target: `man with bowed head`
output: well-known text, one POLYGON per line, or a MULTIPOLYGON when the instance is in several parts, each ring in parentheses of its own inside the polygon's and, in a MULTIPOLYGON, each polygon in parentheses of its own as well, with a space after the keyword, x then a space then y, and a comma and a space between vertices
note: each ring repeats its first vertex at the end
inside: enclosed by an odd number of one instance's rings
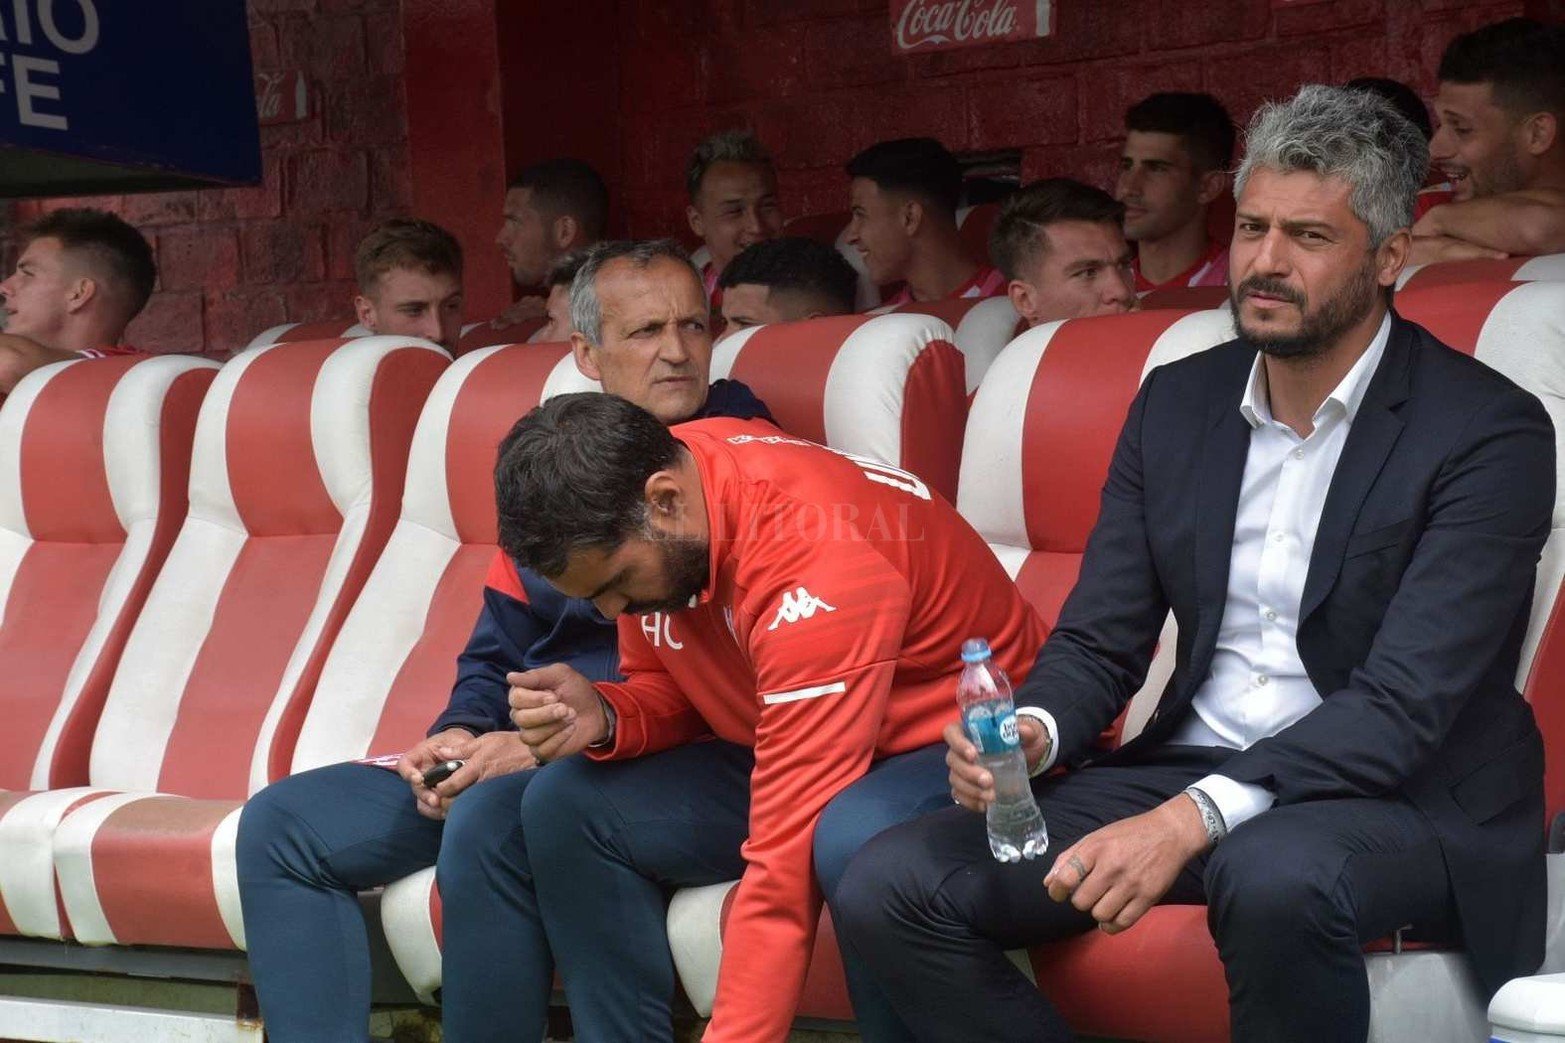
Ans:
MULTIPOLYGON (((666 428, 621 399, 583 395, 553 399, 521 420, 502 446, 495 474, 502 546, 567 595, 590 599, 605 616, 618 617, 623 682, 595 683, 565 664, 512 675, 512 716, 543 767, 521 803, 531 885, 561 972, 576 1029, 583 1039, 669 1041, 674 975, 666 933, 666 889, 739 880, 726 930, 709 1041, 785 1039, 800 994, 823 898, 831 902, 847 859, 876 831, 948 802, 939 732, 954 703, 963 639, 988 636, 1000 665, 1015 674, 1047 631, 975 530, 912 473, 783 435, 769 426, 715 419, 666 428)), ((874 999, 850 954, 846 961, 860 1023, 895 1017, 874 999)))
POLYGON ((1390 310, 1390 292, 1410 252, 1413 201, 1428 167, 1423 135, 1377 96, 1315 85, 1256 113, 1240 170, 1230 286, 1239 339, 1151 371, 1134 401, 1116 448, 1078 581, 1016 699, 1029 763, 1039 774, 1033 785, 1054 842, 1052 866, 1002 865, 990 858, 980 811, 993 799, 993 782, 956 726, 946 728, 954 806, 881 834, 850 864, 834 907, 838 926, 918 1039, 1052 1042, 1073 1039, 1043 980, 1034 986, 1003 953, 1082 933, 1131 931, 1156 903, 1202 904, 1229 982, 1233 1039, 1364 1043, 1371 1003, 1362 945, 1410 925, 1416 937, 1461 943, 1487 991, 1539 965, 1545 919, 1541 735, 1514 682, 1539 558, 1554 506, 1554 432, 1539 400, 1390 310), (1168 612, 1180 626, 1174 673, 1144 731, 1113 753, 1099 756, 1091 743, 1141 686, 1168 612))

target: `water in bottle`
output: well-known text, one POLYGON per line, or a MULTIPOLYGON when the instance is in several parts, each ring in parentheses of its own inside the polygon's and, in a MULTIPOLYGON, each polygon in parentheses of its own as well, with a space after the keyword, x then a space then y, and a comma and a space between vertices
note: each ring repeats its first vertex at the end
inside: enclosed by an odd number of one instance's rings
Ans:
POLYGON ((1005 863, 1040 857, 1048 848, 1046 825, 1031 792, 1024 755, 1021 749, 1011 685, 1004 672, 993 662, 987 639, 975 638, 963 643, 961 654, 964 666, 958 687, 958 704, 967 737, 978 747, 980 763, 994 778, 995 798, 986 812, 989 844, 994 858, 1005 863))

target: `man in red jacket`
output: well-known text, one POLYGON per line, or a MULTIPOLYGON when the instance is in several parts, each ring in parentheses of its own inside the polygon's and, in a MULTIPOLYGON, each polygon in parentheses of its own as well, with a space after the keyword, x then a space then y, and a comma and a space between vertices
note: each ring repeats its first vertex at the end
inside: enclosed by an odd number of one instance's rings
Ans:
MULTIPOLYGON (((829 901, 848 858, 878 830, 945 802, 939 734, 953 711, 961 641, 988 636, 1001 666, 1018 678, 1047 631, 975 530, 913 474, 874 461, 838 453, 755 422, 708 419, 668 429, 633 404, 604 396, 559 397, 525 417, 502 444, 496 473, 502 547, 567 595, 592 599, 605 616, 618 616, 623 682, 595 684, 563 664, 511 676, 513 719, 545 767, 523 798, 522 821, 541 917, 561 969, 577 1031, 586 1039, 666 1040, 673 977, 664 928, 663 888, 740 879, 727 929, 709 1040, 779 1041, 785 1038, 804 979, 823 892, 829 901)), ((859 1017, 874 1017, 874 997, 854 988, 859 1017)))

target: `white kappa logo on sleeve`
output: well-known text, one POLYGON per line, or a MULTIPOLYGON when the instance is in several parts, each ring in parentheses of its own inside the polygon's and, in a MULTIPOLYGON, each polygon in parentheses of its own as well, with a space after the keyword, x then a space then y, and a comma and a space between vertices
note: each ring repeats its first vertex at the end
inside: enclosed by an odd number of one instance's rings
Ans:
POLYGON ((785 592, 776 617, 767 630, 774 631, 783 623, 794 623, 801 619, 811 618, 817 611, 834 612, 835 608, 811 594, 801 585, 793 591, 785 592))

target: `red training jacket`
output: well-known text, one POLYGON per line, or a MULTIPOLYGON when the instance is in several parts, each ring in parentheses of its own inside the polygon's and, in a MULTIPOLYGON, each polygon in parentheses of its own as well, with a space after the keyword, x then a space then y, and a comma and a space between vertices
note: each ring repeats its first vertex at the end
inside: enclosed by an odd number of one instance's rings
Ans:
POLYGON ((632 758, 712 736, 755 747, 749 837, 742 850, 747 864, 728 919, 713 1019, 705 1039, 724 1042, 784 1040, 801 990, 822 900, 812 872, 811 846, 816 818, 834 796, 863 775, 872 761, 933 744, 954 715, 960 644, 968 637, 987 636, 999 664, 1020 684, 1048 632, 981 538, 948 503, 906 471, 783 435, 769 424, 707 419, 672 428, 698 466, 710 529, 710 574, 696 606, 676 613, 619 619, 622 682, 597 686, 619 715, 614 747, 588 753, 601 758, 632 758))

